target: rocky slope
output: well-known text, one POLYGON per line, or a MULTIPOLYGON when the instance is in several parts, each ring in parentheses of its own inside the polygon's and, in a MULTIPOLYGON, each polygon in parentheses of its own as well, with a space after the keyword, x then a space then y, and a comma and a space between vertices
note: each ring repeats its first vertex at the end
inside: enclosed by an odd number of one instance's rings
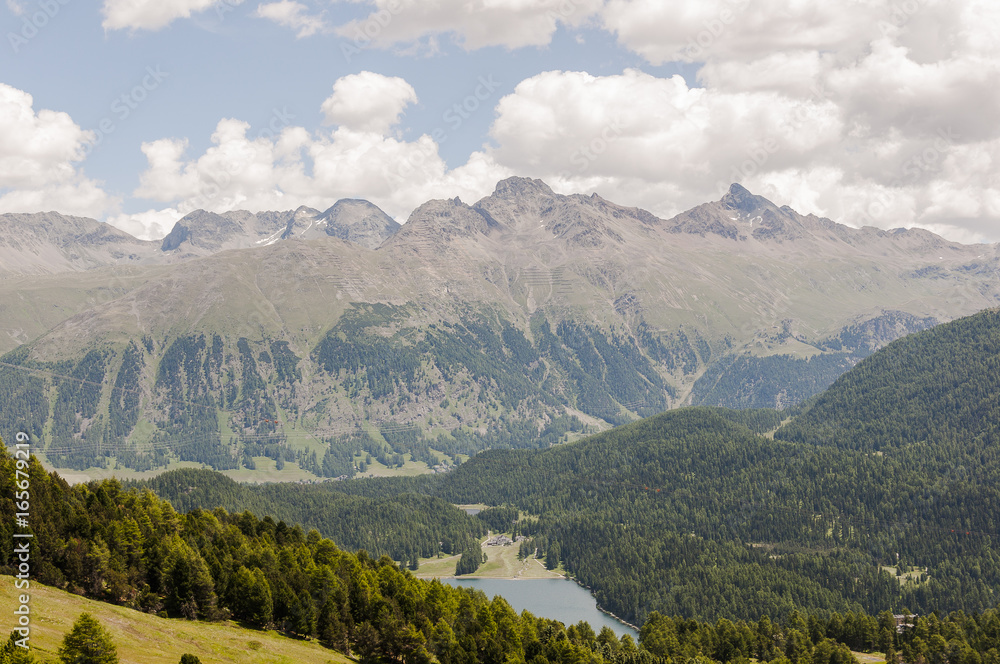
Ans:
POLYGON ((47 306, 25 306, 25 280, 0 282, 8 346, 31 339, 0 364, 0 424, 28 420, 62 464, 80 466, 110 457, 134 467, 151 467, 179 457, 229 468, 266 455, 318 471, 330 454, 329 469, 350 470, 353 453, 408 454, 421 459, 491 447, 548 444, 572 432, 601 428, 686 403, 784 407, 815 394, 867 354, 898 337, 1000 302, 1000 263, 996 246, 954 244, 927 232, 854 229, 776 205, 736 185, 722 198, 667 220, 593 196, 556 194, 541 181, 513 177, 498 184, 494 194, 470 205, 458 199, 428 201, 398 230, 373 205, 344 200, 322 214, 305 208, 283 213, 190 214, 163 242, 177 264, 95 269, 33 280, 29 292, 47 306), (81 388, 28 368, 76 377, 81 388))

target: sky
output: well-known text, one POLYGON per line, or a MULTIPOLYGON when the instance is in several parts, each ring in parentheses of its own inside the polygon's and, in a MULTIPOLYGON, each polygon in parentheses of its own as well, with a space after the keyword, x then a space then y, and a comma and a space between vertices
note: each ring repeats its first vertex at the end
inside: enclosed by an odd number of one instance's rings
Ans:
POLYGON ((733 181, 780 204, 855 226, 924 227, 958 242, 1000 242, 1000 3, 992 0, 133 0, 1 0, 0 27, 0 213, 50 211, 94 217, 145 239, 161 239, 182 216, 194 210, 293 210, 304 204, 322 211, 341 198, 367 198, 401 222, 427 199, 459 197, 468 204, 490 194, 499 180, 516 175, 544 179, 557 193, 596 193, 616 203, 644 208, 664 218, 722 196, 733 181))

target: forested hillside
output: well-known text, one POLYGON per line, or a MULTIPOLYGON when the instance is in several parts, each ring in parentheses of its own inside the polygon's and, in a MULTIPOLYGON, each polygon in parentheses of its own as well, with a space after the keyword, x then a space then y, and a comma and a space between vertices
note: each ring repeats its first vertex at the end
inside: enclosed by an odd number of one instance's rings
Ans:
MULTIPOLYGON (((462 664, 516 662, 575 664, 665 664, 685 660, 744 663, 750 659, 787 664, 857 664, 851 650, 883 652, 889 662, 945 661, 960 664, 997 664, 1000 660, 1000 617, 994 609, 978 615, 959 613, 908 618, 911 627, 897 632, 894 618, 887 610, 876 617, 853 611, 790 612, 786 619, 718 620, 706 622, 651 613, 641 630, 639 645, 626 636, 619 640, 607 626, 598 634, 585 622, 570 626, 525 612, 519 615, 500 597, 489 601, 483 593, 416 579, 385 556, 376 560, 365 552, 347 553, 313 531, 245 513, 235 515, 221 508, 180 513, 148 491, 124 490, 115 480, 71 487, 33 461, 26 466, 32 492, 33 556, 32 584, 43 583, 161 616, 206 621, 235 620, 250 628, 275 628, 291 637, 315 639, 325 646, 358 658, 364 664, 382 662, 462 664)), ((13 480, 16 461, 6 451, 0 452, 0 514, 5 531, 14 521, 13 480)), ((0 573, 14 570, 14 553, 0 552, 0 573)))
POLYGON ((928 463, 943 462, 944 466, 977 474, 995 471, 1000 443, 1000 309, 993 309, 896 341, 868 359, 833 384, 803 415, 780 430, 776 436, 787 440, 908 457, 928 463))
POLYGON ((160 496, 170 500, 175 509, 184 512, 197 508, 212 509, 219 507, 231 512, 249 511, 260 516, 265 515, 310 529, 314 528, 346 550, 353 551, 364 549, 375 556, 388 555, 398 561, 410 562, 419 557, 430 557, 440 552, 448 555, 460 552, 468 542, 487 534, 483 522, 466 514, 441 498, 415 493, 408 493, 382 498, 349 495, 337 490, 335 483, 312 486, 278 483, 255 486, 240 484, 220 474, 206 470, 185 469, 168 472, 139 485, 150 488, 160 496))
MULTIPOLYGON (((995 435, 1000 313, 990 310, 895 343, 861 363, 789 423, 777 428, 787 413, 691 408, 656 416, 572 443, 541 450, 488 450, 443 477, 354 481, 300 489, 305 494, 326 495, 332 492, 375 500, 395 500, 418 492, 452 502, 511 506, 537 516, 527 548, 558 559, 595 594, 601 606, 636 622, 654 612, 700 619, 786 617, 793 611, 981 611, 994 606, 1000 587, 1000 559, 993 543, 1000 530, 1000 482, 995 435)), ((266 513, 285 508, 273 489, 247 489, 257 497, 271 491, 266 513)))

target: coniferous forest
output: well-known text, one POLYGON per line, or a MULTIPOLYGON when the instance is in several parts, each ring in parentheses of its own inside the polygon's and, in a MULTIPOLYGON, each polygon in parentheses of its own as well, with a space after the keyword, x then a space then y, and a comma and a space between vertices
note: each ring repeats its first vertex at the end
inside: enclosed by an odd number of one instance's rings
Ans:
MULTIPOLYGON (((445 476, 346 481, 314 486, 243 486, 208 471, 174 471, 144 485, 124 486, 113 480, 71 487, 33 462, 30 475, 41 581, 96 598, 170 616, 203 620, 231 619, 313 638, 364 661, 527 662, 673 661, 700 658, 717 661, 851 662, 853 651, 880 652, 891 662, 957 664, 998 663, 1000 563, 993 544, 1000 514, 996 413, 1000 390, 1000 312, 989 311, 898 341, 867 359, 797 412, 683 408, 550 449, 487 450, 445 476), (503 600, 414 578, 404 567, 415 556, 468 552, 483 531, 531 514, 521 530, 547 561, 559 563, 593 592, 601 606, 642 626, 639 643, 513 611, 503 600), (448 503, 485 503, 496 507, 471 518, 448 503)), ((12 486, 3 486, 3 529, 13 522, 12 486)), ((3 482, 11 484, 13 459, 2 456, 3 482)))

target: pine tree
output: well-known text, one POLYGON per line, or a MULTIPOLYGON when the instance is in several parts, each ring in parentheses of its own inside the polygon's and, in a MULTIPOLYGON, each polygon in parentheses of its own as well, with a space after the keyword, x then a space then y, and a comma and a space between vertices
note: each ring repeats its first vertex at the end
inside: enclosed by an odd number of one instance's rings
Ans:
POLYGON ((71 630, 66 636, 58 652, 60 660, 63 664, 118 664, 119 661, 115 645, 110 634, 97 620, 87 613, 82 613, 74 624, 71 630))
POLYGON ((16 632, 12 632, 7 642, 0 649, 0 664, 34 664, 36 660, 29 650, 18 645, 18 641, 23 638, 16 632))

